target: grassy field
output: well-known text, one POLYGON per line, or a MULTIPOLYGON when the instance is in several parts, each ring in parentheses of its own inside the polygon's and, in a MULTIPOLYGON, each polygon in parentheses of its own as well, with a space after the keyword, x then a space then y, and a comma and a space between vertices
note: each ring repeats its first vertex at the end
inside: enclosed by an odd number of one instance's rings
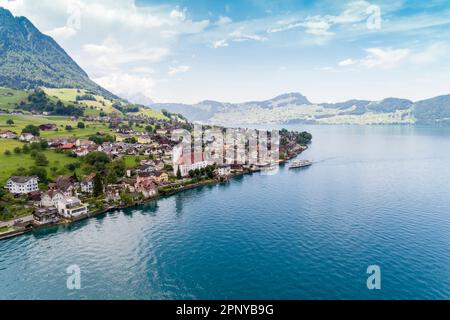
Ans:
POLYGON ((25 91, 3 88, 0 87, 0 109, 5 109, 10 110, 15 109, 16 104, 17 104, 21 101, 26 101, 27 97, 29 93, 25 91))
MULTIPOLYGON (((0 185, 4 185, 8 178, 21 167, 28 169, 36 164, 34 160, 29 154, 15 154, 13 151, 15 147, 21 147, 25 144, 16 140, 6 139, 0 139, 0 185), (4 155, 5 150, 10 150, 12 154, 10 155, 4 155)), ((70 157, 63 154, 59 154, 51 150, 43 151, 49 161, 49 165, 45 167, 47 169, 49 177, 54 178, 61 174, 70 173, 64 166, 67 164, 79 161, 75 158, 70 157), (58 170, 53 175, 51 168, 55 166, 58 170)), ((77 171, 77 173, 83 174, 77 171)))
MULTIPOLYGON (((86 108, 85 114, 90 115, 98 115, 102 111, 108 113, 112 113, 123 114, 116 109, 112 107, 113 102, 101 96, 95 95, 94 94, 96 101, 86 100, 80 100, 79 103, 85 104, 86 108)), ((76 102, 76 96, 87 94, 86 90, 78 89, 62 89, 44 88, 44 92, 51 97, 55 98, 64 102, 69 102, 73 103, 76 102)))
POLYGON ((38 126, 44 124, 56 124, 59 131, 41 131, 41 137, 50 139, 60 137, 70 137, 85 138, 99 131, 102 131, 107 133, 111 133, 111 131, 106 124, 100 123, 85 123, 86 127, 85 129, 78 129, 77 126, 78 121, 72 121, 66 117, 58 116, 27 116, 5 115, 0 115, 0 130, 10 130, 20 134, 24 127, 30 124, 38 126), (14 122, 13 126, 6 125, 6 121, 11 118, 14 122), (66 125, 72 126, 73 130, 69 132, 65 130, 66 125))
POLYGON ((147 108, 141 108, 141 109, 139 112, 135 113, 128 113, 131 115, 144 115, 153 118, 165 120, 167 120, 169 119, 165 116, 159 111, 147 108))

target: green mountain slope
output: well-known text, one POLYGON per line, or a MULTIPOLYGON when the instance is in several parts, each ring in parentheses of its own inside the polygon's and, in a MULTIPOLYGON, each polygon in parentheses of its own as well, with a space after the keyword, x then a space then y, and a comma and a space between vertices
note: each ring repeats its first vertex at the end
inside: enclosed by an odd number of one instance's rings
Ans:
POLYGON ((88 76, 64 50, 50 37, 43 34, 25 17, 15 17, 7 10, 0 7, 0 86, 17 89, 33 89, 37 87, 60 88, 76 88, 85 89, 109 98, 118 98, 111 93, 90 80, 88 76))

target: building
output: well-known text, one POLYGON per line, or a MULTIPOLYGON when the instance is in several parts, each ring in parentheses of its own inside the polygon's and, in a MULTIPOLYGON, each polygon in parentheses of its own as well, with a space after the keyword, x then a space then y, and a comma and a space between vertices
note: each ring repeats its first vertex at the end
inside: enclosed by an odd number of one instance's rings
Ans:
POLYGON ((226 166, 222 166, 217 169, 217 173, 220 177, 221 176, 225 177, 231 175, 231 166, 230 166, 224 165, 226 166))
POLYGON ((0 130, 0 138, 11 139, 15 139, 17 138, 17 134, 14 132, 8 130, 2 131, 4 130, 0 130))
POLYGON ((89 154, 89 152, 87 148, 82 147, 75 149, 74 152, 78 157, 87 156, 85 155, 89 154))
POLYGON ((169 177, 167 173, 160 171, 155 171, 154 173, 153 171, 152 177, 155 183, 156 182, 157 184, 161 184, 169 182, 169 177))
POLYGON ((91 174, 85 177, 81 183, 81 191, 84 193, 93 193, 94 181, 94 179, 96 175, 96 173, 91 173, 91 174))
POLYGON ((140 144, 151 144, 152 142, 152 140, 149 135, 142 135, 137 138, 137 142, 140 144))
POLYGON ((200 152, 196 153, 184 154, 181 146, 179 145, 174 147, 172 154, 173 173, 176 177, 179 169, 183 177, 188 176, 190 171, 193 170, 205 168, 208 166, 209 162, 204 159, 203 153, 200 152))
POLYGON ((48 131, 55 130, 57 126, 55 125, 57 124, 43 124, 39 126, 39 129, 42 131, 48 131))
POLYGON ((49 191, 45 193, 41 196, 41 200, 40 205, 43 207, 56 207, 58 202, 59 201, 63 199, 65 197, 63 193, 55 190, 49 190, 49 191))
POLYGON ((33 134, 27 133, 23 133, 19 136, 19 140, 25 142, 31 142, 35 140, 35 136, 33 134))
POLYGON ((75 143, 76 147, 80 148, 81 147, 86 147, 86 148, 90 146, 96 144, 92 141, 83 139, 77 139, 75 143))
POLYGON ((33 192, 38 191, 38 182, 39 178, 36 176, 12 176, 7 182, 6 187, 9 191, 10 193, 15 194, 27 194, 33 192))
POLYGON ((88 209, 87 205, 83 204, 78 198, 74 197, 64 197, 64 198, 58 201, 57 206, 58 213, 62 216, 66 218, 77 218, 88 213, 88 209))
POLYGON ((59 176, 56 180, 56 189, 61 192, 66 196, 70 196, 74 194, 76 190, 75 180, 73 177, 63 176, 59 176))
POLYGON ((58 212, 56 208, 52 207, 48 207, 50 208, 36 208, 34 212, 33 213, 33 220, 36 224, 41 225, 55 223, 59 222, 58 212))
POLYGON ((142 193, 145 198, 149 198, 154 196, 157 194, 157 190, 153 181, 152 177, 148 174, 142 174, 137 177, 137 180, 134 186, 135 187, 135 191, 138 192, 142 193))

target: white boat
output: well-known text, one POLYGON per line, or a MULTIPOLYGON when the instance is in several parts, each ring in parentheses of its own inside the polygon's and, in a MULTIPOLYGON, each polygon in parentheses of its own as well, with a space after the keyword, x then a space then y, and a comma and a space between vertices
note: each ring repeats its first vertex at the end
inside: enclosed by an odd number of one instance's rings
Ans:
POLYGON ((290 169, 299 168, 308 167, 312 165, 313 163, 312 161, 306 160, 295 160, 291 162, 289 167, 290 169))

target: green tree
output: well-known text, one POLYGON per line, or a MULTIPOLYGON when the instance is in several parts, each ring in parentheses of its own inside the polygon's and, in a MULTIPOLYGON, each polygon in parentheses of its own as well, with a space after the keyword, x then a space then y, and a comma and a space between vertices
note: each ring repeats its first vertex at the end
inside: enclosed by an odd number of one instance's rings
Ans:
POLYGON ((45 183, 48 181, 47 171, 45 168, 39 167, 34 167, 34 166, 30 168, 28 174, 32 176, 33 175, 35 175, 39 177, 40 182, 45 183))
POLYGON ((39 127, 32 125, 27 125, 22 131, 22 133, 29 133, 35 136, 39 136, 40 135, 40 131, 39 127))
POLYGON ((177 175, 177 179, 180 179, 178 180, 182 179, 182 175, 181 172, 179 165, 177 171, 176 177, 177 175))
POLYGON ((65 128, 66 131, 72 131, 73 129, 71 125, 66 125, 65 128))
POLYGON ((11 155, 11 151, 9 150, 5 150, 4 154, 7 156, 11 155))
POLYGON ((105 172, 106 170, 106 166, 110 163, 110 159, 108 155, 106 153, 98 151, 94 151, 96 152, 92 152, 85 156, 84 161, 88 164, 96 169, 96 171, 101 172, 105 172))
POLYGON ((24 144, 22 148, 23 153, 27 153, 26 154, 30 152, 30 146, 29 148, 28 144, 24 144))
POLYGON ((110 167, 110 170, 109 168, 108 173, 106 179, 107 183, 112 184, 116 184, 118 179, 115 169, 110 167))
POLYGON ((10 126, 14 125, 14 121, 12 119, 8 119, 6 122, 6 124, 10 126))
POLYGON ((46 166, 50 163, 45 155, 46 154, 41 153, 37 153, 35 159, 35 163, 36 165, 41 167, 46 166))
POLYGON ((82 129, 84 129, 85 128, 85 124, 83 122, 79 122, 78 121, 77 128, 82 129))
POLYGON ((32 158, 36 158, 36 157, 38 153, 38 151, 36 150, 32 150, 30 153, 30 157, 32 158))
POLYGON ((19 147, 15 147, 13 151, 14 151, 15 154, 20 154, 22 151, 23 150, 19 147))
POLYGON ((96 174, 95 179, 94 177, 93 193, 95 197, 97 197, 103 194, 103 182, 100 174, 96 174))

